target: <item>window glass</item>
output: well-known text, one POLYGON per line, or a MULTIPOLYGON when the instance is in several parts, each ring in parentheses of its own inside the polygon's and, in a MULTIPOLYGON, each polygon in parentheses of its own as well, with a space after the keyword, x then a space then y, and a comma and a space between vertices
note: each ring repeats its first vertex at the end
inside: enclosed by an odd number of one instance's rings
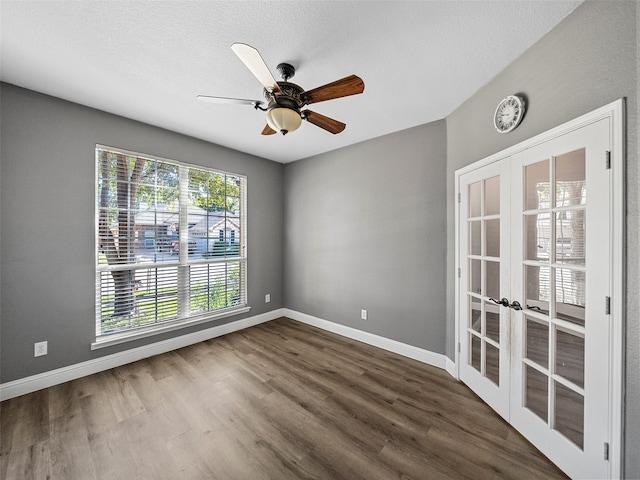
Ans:
POLYGON ((135 329, 150 328, 170 322, 184 320, 196 315, 205 315, 246 307, 246 259, 244 255, 246 178, 133 153, 96 147, 97 170, 96 301, 96 336, 135 329))

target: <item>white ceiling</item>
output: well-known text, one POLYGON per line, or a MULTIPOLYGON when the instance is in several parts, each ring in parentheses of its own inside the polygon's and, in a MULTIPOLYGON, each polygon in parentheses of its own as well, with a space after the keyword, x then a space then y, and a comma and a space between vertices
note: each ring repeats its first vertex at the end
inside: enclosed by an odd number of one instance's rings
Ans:
POLYGON ((583 0, 445 1, 80 1, 0 1, 0 79, 14 84, 280 162, 289 162, 446 117, 574 9, 583 0), (199 103, 197 94, 262 99, 262 87, 229 47, 236 41, 256 47, 277 79, 276 64, 289 61, 298 69, 292 81, 307 90, 356 73, 367 85, 363 94, 313 105, 313 110, 348 124, 344 132, 335 136, 305 122, 299 130, 288 135, 261 136, 266 114, 247 106, 199 103))

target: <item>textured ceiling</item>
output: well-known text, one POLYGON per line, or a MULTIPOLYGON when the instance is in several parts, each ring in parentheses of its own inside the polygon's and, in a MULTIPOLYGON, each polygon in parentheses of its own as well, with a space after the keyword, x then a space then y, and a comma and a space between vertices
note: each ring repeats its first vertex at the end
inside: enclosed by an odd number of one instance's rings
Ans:
POLYGON ((498 73, 575 8, 582 1, 260 1, 44 1, 0 1, 0 79, 14 84, 280 162, 289 162, 445 117, 498 73), (229 48, 236 41, 256 47, 277 79, 276 64, 289 61, 298 69, 292 81, 307 90, 356 73, 366 84, 364 94, 315 104, 313 110, 348 124, 344 132, 335 136, 305 122, 299 130, 288 135, 261 136, 266 115, 249 106, 208 104, 196 100, 198 94, 255 99, 262 99, 262 87, 229 48))

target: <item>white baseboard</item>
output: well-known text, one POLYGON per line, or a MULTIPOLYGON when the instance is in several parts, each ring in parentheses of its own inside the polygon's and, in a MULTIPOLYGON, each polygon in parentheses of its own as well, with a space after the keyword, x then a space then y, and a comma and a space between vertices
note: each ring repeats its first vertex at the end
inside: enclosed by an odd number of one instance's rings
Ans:
POLYGON ((197 343, 279 318, 284 316, 284 309, 278 309, 269 312, 173 338, 109 355, 95 359, 9 382, 0 385, 0 401, 12 398, 106 370, 197 343))
POLYGON ((282 308, 258 315, 188 334, 113 354, 9 382, 0 385, 0 401, 26 394, 136 361, 187 346, 273 320, 284 316, 385 350, 390 351, 445 370, 455 377, 455 363, 446 356, 393 340, 332 322, 289 309, 282 308))
POLYGON ((456 369, 456 365, 454 361, 446 357, 446 371, 453 377, 457 380, 459 380, 456 369))
POLYGON ((444 355, 436 353, 390 339, 339 324, 306 314, 285 308, 283 315, 297 321, 329 331, 388 351, 440 368, 445 369, 449 372, 448 362, 454 363, 444 355))

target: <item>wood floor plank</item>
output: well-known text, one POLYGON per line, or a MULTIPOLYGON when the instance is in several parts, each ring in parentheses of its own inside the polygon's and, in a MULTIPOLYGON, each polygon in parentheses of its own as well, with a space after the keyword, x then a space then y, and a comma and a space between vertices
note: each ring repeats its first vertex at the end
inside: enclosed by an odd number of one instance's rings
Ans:
POLYGON ((567 477, 476 396, 473 392, 438 368, 282 317, 267 323, 0 403, 0 478, 11 480, 48 477, 52 480, 131 479, 327 480, 508 479, 562 479, 567 477))
POLYGON ((175 411, 163 410, 157 413, 153 411, 142 414, 127 420, 119 425, 129 444, 131 454, 141 474, 140 478, 147 478, 157 480, 170 480, 181 479, 180 472, 177 465, 174 461, 168 446, 167 439, 171 439, 184 433, 184 421, 181 425, 173 419, 175 411), (159 418, 168 418, 167 422, 159 421, 159 418))
POLYGON ((449 466, 441 462, 435 461, 432 455, 425 455, 416 449, 408 448, 402 443, 389 442, 380 452, 381 459, 386 462, 395 466, 395 468, 403 472, 407 479, 420 479, 459 480, 464 478, 455 465, 449 466))
POLYGON ((23 401, 27 404, 26 408, 17 409, 11 442, 11 448, 22 449, 47 439, 49 435, 49 416, 48 395, 42 391, 38 391, 24 396, 23 401))
POLYGON ((13 436, 14 432, 18 426, 17 418, 21 409, 26 407, 24 406, 25 402, 23 397, 17 397, 0 403, 0 454, 4 460, 6 456, 10 452, 13 446, 13 436))
POLYGON ((51 387, 47 390, 49 399, 49 415, 50 419, 69 414, 71 412, 81 410, 81 399, 94 392, 88 392, 83 387, 89 384, 87 378, 94 382, 96 377, 92 376, 67 382, 51 387))
POLYGON ((165 438, 170 438, 183 433, 192 428, 215 430, 219 428, 219 421, 212 413, 210 407, 211 398, 195 386, 185 389, 182 383, 173 377, 167 377, 158 382, 166 399, 166 404, 163 409, 158 409, 156 414, 160 415, 164 412, 162 425, 170 430, 162 430, 158 432, 165 438))
POLYGON ((118 420, 112 408, 108 392, 98 392, 82 398, 80 402, 81 406, 82 414, 89 437, 95 435, 103 430, 112 428, 118 424, 118 420))
POLYGON ((90 480, 97 479, 88 438, 88 433, 82 413, 75 412, 52 419, 50 436, 51 478, 60 479, 83 479, 90 480))
POLYGON ((119 369, 113 369, 97 374, 97 379, 102 388, 100 389, 107 393, 108 399, 111 404, 111 407, 118 421, 123 420, 144 412, 144 407, 130 383, 122 377, 119 369))
POLYGON ((112 426, 111 428, 104 428, 89 435, 89 445, 97 479, 130 479, 139 478, 143 475, 144 471, 139 470, 133 456, 136 446, 131 444, 124 429, 112 426))
POLYGON ((385 479, 394 478, 399 476, 385 464, 379 461, 374 453, 369 448, 363 448, 363 443, 361 439, 356 442, 353 437, 337 427, 341 419, 337 418, 331 423, 319 419, 302 407, 276 392, 265 399, 269 406, 267 414, 276 420, 276 424, 289 426, 290 431, 297 431, 298 441, 305 440, 314 446, 308 457, 324 467, 332 475, 327 478, 362 479, 385 479))
POLYGON ((50 478, 50 473, 51 469, 49 441, 47 440, 20 450, 16 449, 10 451, 6 456, 6 465, 0 472, 0 478, 7 479, 38 480, 50 478))

